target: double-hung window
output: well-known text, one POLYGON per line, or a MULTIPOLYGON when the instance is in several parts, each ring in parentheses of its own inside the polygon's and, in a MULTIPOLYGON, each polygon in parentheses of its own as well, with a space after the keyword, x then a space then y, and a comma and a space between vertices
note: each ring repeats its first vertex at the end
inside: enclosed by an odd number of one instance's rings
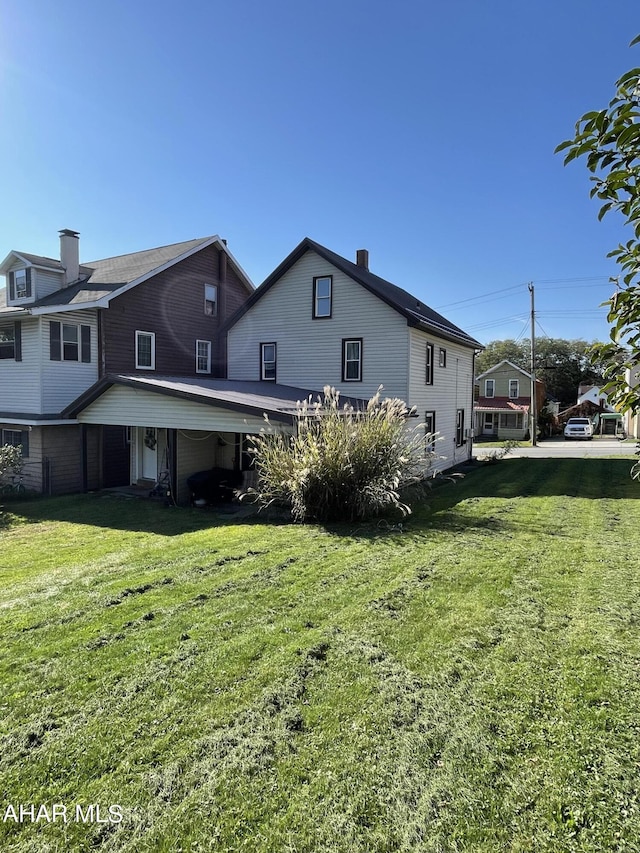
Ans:
POLYGON ((442 368, 446 368, 446 358, 447 354, 445 348, 439 348, 439 366, 442 368))
POLYGON ((519 394, 519 380, 509 380, 509 398, 514 399, 518 398, 519 394))
POLYGON ((464 444, 465 439, 464 434, 464 409, 458 409, 456 413, 456 446, 460 446, 464 444))
POLYGON ((217 285, 205 284, 204 287, 205 291, 204 296, 204 314, 210 316, 217 317, 218 313, 218 290, 217 285))
POLYGON ((136 369, 155 370, 155 333, 143 331, 135 331, 136 360, 136 369))
POLYGON ((17 270, 9 272, 9 295, 11 300, 27 298, 31 297, 32 293, 31 267, 17 270))
POLYGON ((332 314, 332 276, 324 276, 320 277, 314 277, 313 282, 313 319, 331 318, 332 314))
POLYGON ((495 379, 485 379, 485 397, 489 398, 493 398, 495 393, 495 379))
POLYGON ((425 412, 425 421, 424 425, 425 433, 425 452, 432 452, 435 448, 435 441, 434 437, 436 430, 436 413, 433 409, 425 412))
POLYGON ((426 348, 425 382, 428 386, 433 384, 433 375, 434 353, 434 345, 431 343, 427 343, 426 348))
POLYGON ((82 325, 57 321, 49 321, 50 342, 50 361, 73 361, 85 363, 91 363, 91 327, 87 325, 82 325))
POLYGON ((270 342, 260 344, 261 352, 261 380, 268 381, 276 381, 277 353, 277 346, 275 342, 270 342))
POLYGON ((362 359, 363 341, 361 337, 357 339, 343 339, 342 378, 342 382, 353 381, 362 381, 362 359))
POLYGON ((196 373, 207 374, 211 374, 211 341, 201 340, 196 340, 196 373))

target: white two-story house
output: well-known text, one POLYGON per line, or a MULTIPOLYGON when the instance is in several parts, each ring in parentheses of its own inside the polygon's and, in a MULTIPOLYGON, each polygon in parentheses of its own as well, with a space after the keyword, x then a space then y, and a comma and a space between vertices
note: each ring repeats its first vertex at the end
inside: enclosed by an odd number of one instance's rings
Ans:
POLYGON ((265 386, 282 384, 322 390, 325 385, 335 386, 344 395, 368 400, 382 384, 384 396, 400 398, 417 409, 417 423, 424 432, 438 432, 442 437, 435 448, 444 469, 469 458, 472 446, 474 355, 482 345, 412 295, 369 271, 368 251, 358 250, 355 264, 306 237, 231 318, 227 326, 227 375, 229 379, 259 381, 265 386))

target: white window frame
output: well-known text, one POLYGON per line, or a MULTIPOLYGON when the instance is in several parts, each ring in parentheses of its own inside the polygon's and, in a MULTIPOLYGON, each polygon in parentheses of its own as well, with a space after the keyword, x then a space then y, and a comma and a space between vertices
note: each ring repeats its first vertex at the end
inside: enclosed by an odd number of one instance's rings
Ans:
POLYGON ((439 347, 439 368, 446 368, 447 352, 445 348, 439 347))
POLYGON ((20 299, 29 298, 27 275, 26 267, 21 269, 14 270, 14 278, 15 298, 20 299), (19 288, 19 277, 24 282, 23 287, 19 288))
POLYGON ((509 379, 509 399, 517 399, 519 396, 519 380, 515 379, 509 379), (512 393, 512 387, 515 383, 515 394, 512 393))
POLYGON ((213 284, 204 284, 204 312, 206 316, 217 317, 218 315, 218 286, 213 284))
POLYGON ((261 360, 261 380, 276 382, 277 372, 277 346, 276 342, 266 342, 260 344, 261 360), (267 347, 273 347, 273 359, 267 359, 265 352, 267 347), (267 368, 272 366, 273 376, 267 376, 267 368))
POLYGON ((210 340, 198 340, 195 343, 195 365, 196 373, 201 374, 211 374, 211 353, 212 345, 210 340))
POLYGON ((314 277, 313 282, 313 319, 330 319, 332 316, 332 275, 314 277), (328 294, 318 295, 318 285, 322 282, 328 282, 328 294))
POLYGON ((484 396, 488 398, 493 398, 495 395, 495 379, 491 378, 485 380, 485 392, 484 396), (491 385, 491 393, 489 393, 489 385, 491 385))
POLYGON ((136 369, 145 370, 155 370, 155 333, 148 331, 136 330, 135 335, 135 357, 136 369), (143 337, 148 337, 150 341, 150 365, 140 363, 139 354, 140 356, 139 343, 143 337))

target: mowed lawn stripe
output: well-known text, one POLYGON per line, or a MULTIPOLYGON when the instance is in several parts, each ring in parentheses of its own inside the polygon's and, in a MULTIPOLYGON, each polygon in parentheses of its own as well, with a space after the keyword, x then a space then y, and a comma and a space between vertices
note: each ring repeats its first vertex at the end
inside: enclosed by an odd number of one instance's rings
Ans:
POLYGON ((7 802, 122 803, 122 824, 0 824, 2 850, 223 851, 633 850, 640 831, 635 794, 640 763, 638 746, 639 584, 637 491, 624 460, 511 460, 475 470, 457 485, 438 488, 399 530, 390 523, 347 527, 297 526, 255 519, 231 525, 214 516, 92 496, 14 505, 3 539, 10 571, 0 594, 0 627, 6 640, 2 668, 0 780, 7 802), (83 540, 68 549, 70 570, 65 577, 65 550, 57 546, 76 535, 83 540), (33 549, 39 570, 18 571, 33 549))

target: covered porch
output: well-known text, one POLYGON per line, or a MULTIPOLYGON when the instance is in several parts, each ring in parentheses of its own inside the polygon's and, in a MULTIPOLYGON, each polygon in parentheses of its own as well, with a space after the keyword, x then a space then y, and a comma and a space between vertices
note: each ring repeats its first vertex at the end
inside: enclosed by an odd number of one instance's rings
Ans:
POLYGON ((105 376, 64 411, 66 415, 77 419, 83 435, 83 486, 85 490, 95 487, 95 478, 88 477, 92 468, 90 444, 87 440, 91 430, 100 427, 107 436, 118 430, 127 449, 127 464, 123 466, 120 452, 113 455, 113 467, 108 452, 103 457, 98 486, 136 485, 151 491, 163 492, 178 504, 188 504, 193 493, 186 481, 196 473, 208 471, 229 486, 244 488, 250 485, 253 473, 248 437, 259 432, 279 431, 294 432, 296 419, 296 402, 317 392, 271 383, 192 379, 188 377, 151 377, 135 375, 105 376))
POLYGON ((529 434, 529 406, 512 403, 508 403, 504 406, 478 406, 474 408, 476 440, 489 440, 493 439, 500 440, 524 440, 529 434))

